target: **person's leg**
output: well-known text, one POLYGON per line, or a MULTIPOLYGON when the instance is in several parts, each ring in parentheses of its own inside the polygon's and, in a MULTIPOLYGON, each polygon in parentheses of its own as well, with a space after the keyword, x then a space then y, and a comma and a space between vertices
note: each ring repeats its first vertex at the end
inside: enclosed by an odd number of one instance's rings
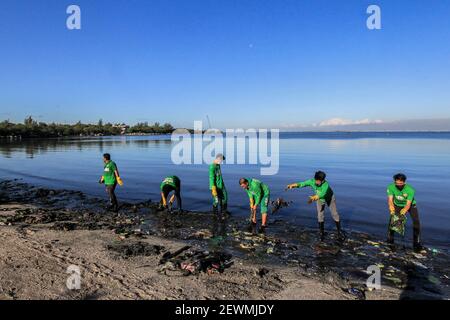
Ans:
POLYGON ((221 203, 221 208, 224 213, 228 212, 227 211, 228 198, 228 194, 226 189, 225 186, 221 189, 221 196, 222 194, 221 203))
POLYGON ((325 204, 319 201, 316 202, 318 219, 319 227, 319 232, 320 240, 323 241, 325 236, 324 227, 324 218, 325 204))
POLYGON ((270 197, 270 196, 269 192, 268 194, 264 195, 261 201, 261 215, 262 221, 261 226, 259 230, 260 233, 264 233, 267 226, 268 209, 270 197))
POLYGON ((339 240, 340 239, 342 238, 341 227, 340 217, 337 209, 336 200, 335 196, 333 196, 329 204, 329 206, 331 213, 332 217, 335 222, 338 235, 339 240))
POLYGON ((413 244, 415 249, 422 249, 420 236, 421 230, 419 214, 418 210, 416 206, 412 206, 409 212, 413 221, 413 244))
POLYGON ((261 206, 262 222, 262 226, 265 227, 267 226, 267 224, 268 208, 270 199, 270 195, 269 193, 265 195, 264 195, 261 201, 261 206))
POLYGON ((115 193, 116 184, 112 185, 108 185, 106 188, 108 194, 110 199, 110 203, 114 211, 118 210, 118 202, 115 193))
POLYGON ((217 196, 212 196, 213 213, 216 215, 217 214, 218 214, 219 199, 219 191, 217 188, 217 196))

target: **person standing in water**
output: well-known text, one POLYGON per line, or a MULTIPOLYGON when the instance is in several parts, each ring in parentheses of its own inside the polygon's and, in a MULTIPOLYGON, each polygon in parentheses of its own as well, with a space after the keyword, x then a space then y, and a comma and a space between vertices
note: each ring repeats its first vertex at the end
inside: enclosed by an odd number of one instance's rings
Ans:
POLYGON ((226 158, 222 154, 218 154, 213 162, 209 167, 209 186, 212 195, 213 213, 217 215, 219 211, 218 209, 220 205, 221 214, 227 213, 227 208, 228 196, 223 179, 221 171, 221 165, 226 158))
POLYGON ((317 171, 313 179, 307 180, 302 182, 291 184, 286 187, 289 189, 311 187, 315 191, 315 195, 309 197, 308 203, 310 204, 316 201, 318 219, 320 236, 320 240, 324 241, 325 236, 324 225, 324 212, 327 205, 330 209, 332 217, 335 222, 338 234, 338 239, 343 241, 343 237, 341 229, 340 217, 338 213, 336 203, 336 199, 333 191, 326 179, 326 175, 325 172, 317 171))
POLYGON ((160 185, 161 194, 161 198, 160 205, 163 209, 167 209, 171 210, 176 197, 179 211, 182 212, 181 188, 181 180, 176 176, 169 176, 164 179, 160 185), (167 199, 169 195, 172 191, 174 192, 170 198, 168 206, 167 199))
POLYGON ((264 233, 267 226, 267 222, 268 208, 270 197, 270 191, 268 186, 260 181, 256 179, 252 178, 242 178, 239 180, 239 184, 247 193, 249 198, 250 204, 251 215, 250 222, 250 228, 253 230, 256 226, 257 221, 256 218, 257 208, 260 204, 261 209, 262 223, 258 233, 264 233))
POLYGON ((103 156, 104 168, 103 174, 100 179, 99 183, 104 184, 110 201, 110 205, 107 210, 111 210, 114 212, 118 212, 118 207, 119 209, 117 198, 115 194, 115 190, 117 185, 118 184, 122 186, 123 182, 120 176, 117 166, 115 162, 111 160, 111 157, 109 153, 105 153, 103 156))
MULTIPOLYGON (((390 220, 389 225, 391 225, 392 217, 397 214, 405 216, 409 213, 413 222, 413 246, 415 251, 420 252, 425 248, 421 245, 420 234, 420 223, 419 214, 415 197, 415 189, 406 183, 407 177, 403 173, 399 173, 393 176, 394 182, 389 185, 387 189, 388 203, 390 214, 390 220)), ((394 244, 394 231, 389 227, 387 243, 394 244)))

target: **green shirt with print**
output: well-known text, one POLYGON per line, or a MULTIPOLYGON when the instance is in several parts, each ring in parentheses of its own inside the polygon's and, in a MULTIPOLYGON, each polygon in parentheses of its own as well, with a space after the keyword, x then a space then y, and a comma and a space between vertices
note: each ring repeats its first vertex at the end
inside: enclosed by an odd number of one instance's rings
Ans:
POLYGON ((316 179, 311 179, 301 182, 297 183, 297 188, 311 187, 319 198, 320 201, 323 202, 330 203, 334 193, 329 184, 325 179, 320 186, 316 185, 315 180, 316 179))
POLYGON ((411 185, 406 184, 402 190, 398 189, 395 184, 396 183, 393 183, 388 186, 387 191, 388 196, 393 196, 394 204, 395 205, 399 207, 404 207, 407 205, 407 201, 411 201, 412 205, 416 205, 415 194, 415 189, 410 186, 411 185))
POLYGON ((176 176, 169 176, 164 179, 160 185, 160 190, 162 191, 164 187, 164 186, 168 185, 174 188, 175 189, 179 189, 181 184, 180 179, 176 176))
POLYGON ((104 166, 103 179, 104 177, 104 184, 108 186, 116 184, 116 179, 115 172, 117 168, 116 163, 110 160, 104 166))
POLYGON ((269 194, 269 189, 267 185, 256 179, 251 179, 247 178, 249 185, 248 189, 246 191, 249 197, 249 199, 253 199, 254 203, 254 205, 258 205, 262 202, 261 201, 264 196, 269 194))

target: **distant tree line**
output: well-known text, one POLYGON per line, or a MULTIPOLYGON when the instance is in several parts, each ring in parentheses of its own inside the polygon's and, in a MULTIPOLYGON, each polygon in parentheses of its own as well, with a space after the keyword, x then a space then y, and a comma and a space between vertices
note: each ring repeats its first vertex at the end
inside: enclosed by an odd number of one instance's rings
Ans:
POLYGON ((129 126, 125 124, 118 124, 104 123, 100 119, 97 124, 84 124, 79 121, 75 124, 64 124, 37 122, 30 116, 25 119, 23 123, 13 123, 8 120, 0 122, 0 137, 4 137, 13 136, 25 138, 37 137, 41 137, 45 138, 50 137, 87 136, 113 135, 136 134, 166 134, 171 133, 174 129, 171 124, 167 123, 163 125, 155 122, 152 126, 146 122, 137 124, 133 126, 129 126))

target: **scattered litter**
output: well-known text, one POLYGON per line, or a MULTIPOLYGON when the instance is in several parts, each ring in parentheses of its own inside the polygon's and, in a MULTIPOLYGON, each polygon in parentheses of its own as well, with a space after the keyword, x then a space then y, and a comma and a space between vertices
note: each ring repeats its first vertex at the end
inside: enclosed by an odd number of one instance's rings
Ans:
POLYGON ((437 285, 441 284, 440 283, 440 280, 434 276, 430 275, 429 277, 428 275, 428 281, 429 281, 434 284, 437 285))
POLYGON ((347 292, 354 296, 359 300, 365 300, 366 298, 365 293, 364 291, 357 288, 351 288, 347 290, 347 292))
POLYGON ((294 202, 292 201, 290 201, 288 202, 281 198, 277 198, 276 200, 271 202, 272 208, 271 213, 274 214, 276 213, 283 208, 288 207, 294 202))
POLYGON ((185 251, 191 248, 189 247, 191 246, 185 246, 180 249, 175 251, 176 252, 171 253, 170 251, 165 252, 159 263, 162 264, 166 263, 168 260, 172 259, 180 254, 185 251))
POLYGON ((119 254, 124 258, 135 256, 147 256, 158 255, 165 250, 163 246, 156 245, 152 245, 147 243, 141 242, 136 242, 134 243, 121 243, 109 245, 108 244, 107 249, 115 252, 119 254))
POLYGON ((258 274, 261 278, 263 277, 269 273, 269 270, 265 268, 261 268, 258 270, 258 274))
POLYGON ((407 219, 406 215, 398 214, 399 213, 392 215, 390 222, 390 230, 391 230, 403 236, 404 236, 405 232, 405 227, 407 219))

